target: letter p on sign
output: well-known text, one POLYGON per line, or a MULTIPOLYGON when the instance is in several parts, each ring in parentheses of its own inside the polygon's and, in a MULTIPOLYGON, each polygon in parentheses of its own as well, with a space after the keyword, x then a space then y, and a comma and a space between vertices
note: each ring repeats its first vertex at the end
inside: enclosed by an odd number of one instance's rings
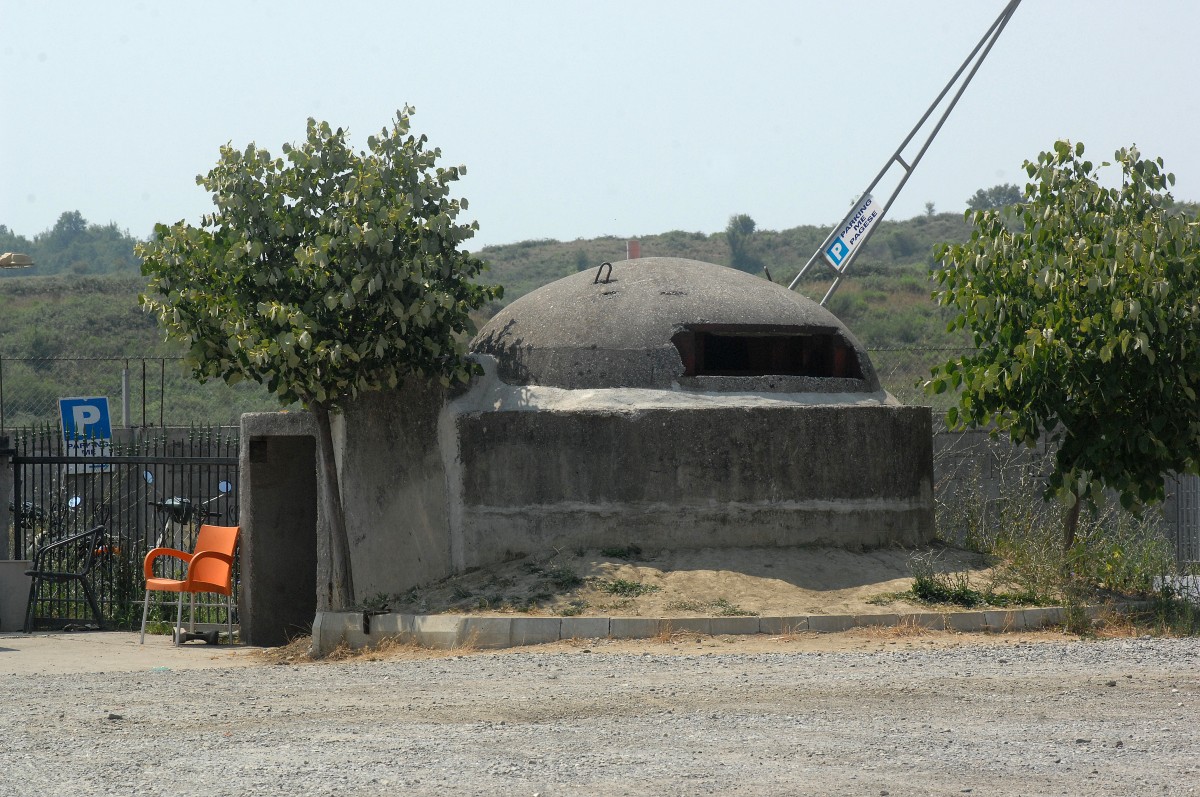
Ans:
POLYGON ((87 405, 77 405, 72 408, 74 423, 74 427, 78 436, 85 437, 89 436, 87 426, 92 426, 99 422, 101 415, 99 408, 95 406, 87 405))
POLYGON ((841 264, 848 254, 849 250, 843 239, 839 237, 825 250, 825 254, 831 265, 836 268, 840 268, 841 264))

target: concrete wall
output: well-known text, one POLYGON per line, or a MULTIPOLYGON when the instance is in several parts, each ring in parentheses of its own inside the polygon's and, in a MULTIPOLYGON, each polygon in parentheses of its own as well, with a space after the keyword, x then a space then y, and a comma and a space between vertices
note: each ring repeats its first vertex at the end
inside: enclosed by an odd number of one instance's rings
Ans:
POLYGON ((32 565, 31 560, 0 560, 0 632, 15 632, 23 629, 32 577, 24 574, 32 565))
POLYGON ((445 402, 445 391, 436 386, 426 388, 411 381, 399 391, 367 393, 348 406, 335 423, 335 438, 342 496, 350 542, 356 595, 360 603, 378 595, 387 595, 443 577, 451 572, 448 484, 439 435, 439 421, 445 402))
POLYGON ((893 406, 747 405, 740 406, 663 408, 624 413, 585 410, 482 412, 458 417, 462 474, 462 567, 479 566, 515 554, 547 551, 557 547, 604 547, 634 543, 649 549, 821 544, 856 548, 922 542, 932 535, 933 517, 929 412, 922 408, 893 406))
POLYGON ((296 636, 310 633, 316 606, 318 521, 315 443, 315 426, 307 413, 257 413, 243 416, 240 459, 241 475, 241 587, 239 595, 239 617, 243 642, 256 645, 279 645, 296 636))
POLYGON ((634 389, 580 391, 503 384, 491 369, 465 393, 450 398, 442 389, 411 383, 398 392, 367 394, 348 407, 335 423, 335 442, 359 603, 394 594, 468 568, 557 547, 608 547, 635 543, 649 549, 824 544, 854 547, 921 543, 933 535, 931 428, 928 409, 897 406, 883 395, 799 399, 794 396, 722 395, 634 389))

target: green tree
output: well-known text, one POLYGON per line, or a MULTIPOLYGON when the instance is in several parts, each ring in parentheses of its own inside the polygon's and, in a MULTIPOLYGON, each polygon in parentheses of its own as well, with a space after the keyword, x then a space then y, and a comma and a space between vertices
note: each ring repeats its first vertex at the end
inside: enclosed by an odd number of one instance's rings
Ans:
POLYGON ((969 242, 938 247, 935 300, 958 311, 949 328, 969 328, 978 351, 936 367, 926 389, 938 393, 961 387, 958 403, 947 416, 951 426, 988 426, 1032 446, 1045 434, 1057 449, 1044 497, 1059 496, 1065 502, 1064 547, 1071 548, 1082 502, 1094 503, 1104 488, 1118 492, 1123 506, 1134 507, 1162 499, 1166 472, 1197 472, 1200 427, 1200 224, 1166 212, 1173 175, 1162 171, 1162 160, 1144 160, 1134 147, 1114 155, 1122 176, 1118 188, 1104 188, 1094 165, 1083 158, 1084 146, 1061 141, 1024 167, 1032 181, 1022 206, 967 212, 974 226, 969 242))
POLYGON ((318 595, 322 607, 344 608, 355 603, 349 548, 333 452, 330 417, 359 392, 395 388, 406 378, 438 381, 444 386, 467 382, 477 367, 465 359, 465 336, 474 330, 469 313, 501 293, 500 288, 475 283, 484 263, 460 248, 478 226, 455 221, 466 201, 450 198, 450 186, 466 169, 437 167, 440 149, 426 149, 427 138, 410 134, 411 108, 404 108, 380 135, 367 138, 369 152, 353 152, 343 130, 309 119, 306 141, 297 146, 282 145, 283 159, 251 144, 244 150, 223 146, 217 166, 197 182, 211 193, 216 207, 196 228, 184 222, 156 226, 152 240, 137 247, 150 282, 141 304, 157 316, 169 335, 189 344, 188 362, 199 381, 220 378, 231 384, 247 378, 263 384, 285 405, 298 400, 313 413, 318 429, 320 500, 329 531, 329 581, 318 595))
POLYGON ((980 189, 966 201, 968 209, 974 211, 1000 208, 1020 203, 1023 199, 1021 189, 1015 184, 1000 184, 987 189, 980 189))
POLYGON ((763 267, 763 262, 753 250, 752 237, 756 228, 756 222, 748 214, 738 214, 730 217, 726 230, 726 237, 730 250, 731 266, 736 269, 751 273, 759 272, 763 267))

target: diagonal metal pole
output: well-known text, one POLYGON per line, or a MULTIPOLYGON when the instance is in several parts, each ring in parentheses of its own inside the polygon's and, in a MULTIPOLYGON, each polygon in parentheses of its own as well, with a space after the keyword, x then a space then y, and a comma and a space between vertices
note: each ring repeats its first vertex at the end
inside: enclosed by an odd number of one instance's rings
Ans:
MULTIPOLYGON (((894 165, 899 164, 903 170, 903 175, 884 203, 872 226, 868 228, 862 239, 843 261, 837 266, 825 261, 837 274, 820 303, 824 306, 836 290, 846 272, 863 248, 921 160, 1018 7, 1022 0, 1010 0, 961 65, 865 190, 862 196, 867 197, 894 165), (964 74, 966 75, 910 164, 904 159, 903 152, 964 74)), ((843 220, 826 237, 789 285, 793 290, 809 270, 823 256, 847 221, 843 220)))

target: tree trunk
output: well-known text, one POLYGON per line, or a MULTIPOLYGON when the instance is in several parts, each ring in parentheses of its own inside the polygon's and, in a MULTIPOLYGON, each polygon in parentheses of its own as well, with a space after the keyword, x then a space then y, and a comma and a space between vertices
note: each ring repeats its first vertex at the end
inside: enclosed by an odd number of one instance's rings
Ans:
POLYGON ((1064 522, 1064 538, 1063 547, 1064 553, 1069 551, 1074 544, 1078 521, 1082 504, 1082 498, 1076 495, 1074 504, 1068 508, 1064 522))
MULTIPOLYGON (((348 608, 354 604, 354 589, 348 537, 334 452, 329 408, 315 402, 310 408, 318 427, 317 449, 320 466, 318 476, 319 505, 329 537, 330 583, 325 585, 330 609, 339 610, 348 608)), ((318 604, 323 603, 323 594, 318 595, 318 604)))

